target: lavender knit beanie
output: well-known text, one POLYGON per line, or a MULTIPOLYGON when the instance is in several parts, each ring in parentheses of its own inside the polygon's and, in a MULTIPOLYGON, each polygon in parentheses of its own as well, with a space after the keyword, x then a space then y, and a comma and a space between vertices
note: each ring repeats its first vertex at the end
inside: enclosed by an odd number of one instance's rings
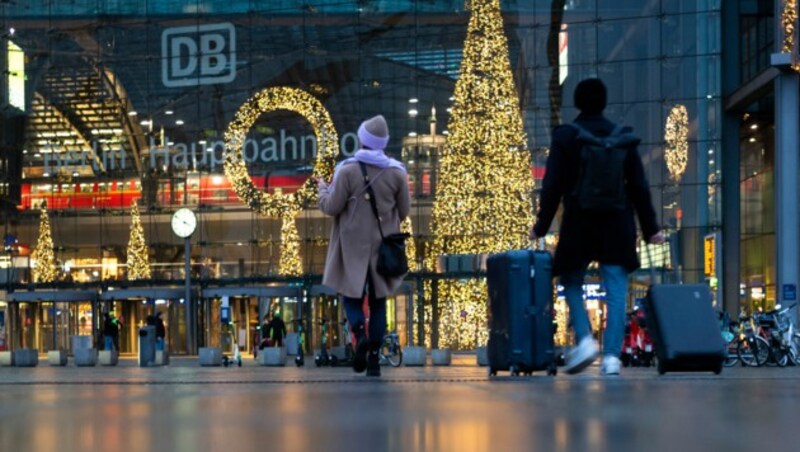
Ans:
POLYGON ((382 115, 378 115, 363 122, 358 129, 358 136, 362 146, 375 150, 381 150, 385 149, 389 141, 388 127, 385 119, 382 115))

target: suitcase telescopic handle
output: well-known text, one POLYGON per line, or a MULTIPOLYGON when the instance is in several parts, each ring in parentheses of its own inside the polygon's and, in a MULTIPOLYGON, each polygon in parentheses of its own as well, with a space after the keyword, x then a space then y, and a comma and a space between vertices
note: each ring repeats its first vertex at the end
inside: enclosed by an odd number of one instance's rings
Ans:
POLYGON ((531 250, 535 251, 539 250, 540 251, 544 251, 545 249, 545 242, 544 238, 540 238, 535 240, 531 240, 531 250))
MULTIPOLYGON (((655 275, 654 264, 655 263, 653 258, 651 249, 652 245, 645 240, 644 243, 649 262, 649 271, 651 280, 651 284, 655 284, 656 279, 655 275)), ((666 243, 672 252, 674 244, 670 237, 665 237, 664 243, 666 243)), ((676 264, 675 270, 675 274, 676 282, 679 284, 683 282, 680 280, 680 274, 676 264)), ((664 255, 663 264, 666 269, 667 263, 667 257, 668 256, 664 255)))

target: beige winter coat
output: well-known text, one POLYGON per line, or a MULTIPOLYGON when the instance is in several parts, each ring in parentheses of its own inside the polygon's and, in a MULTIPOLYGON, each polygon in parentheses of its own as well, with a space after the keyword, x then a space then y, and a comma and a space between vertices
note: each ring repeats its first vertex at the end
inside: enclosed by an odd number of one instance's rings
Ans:
MULTIPOLYGON (((319 186, 319 208, 325 214, 335 217, 325 264, 323 284, 334 289, 348 297, 359 298, 363 296, 368 269, 371 274, 377 298, 385 297, 395 292, 402 282, 402 277, 386 278, 377 273, 376 268, 381 235, 369 201, 365 196, 366 190, 359 164, 353 163, 341 167, 331 187, 319 186)), ((410 199, 406 175, 402 170, 392 167, 384 169, 367 165, 367 170, 374 191, 384 235, 400 232, 400 223, 410 212, 410 199)))

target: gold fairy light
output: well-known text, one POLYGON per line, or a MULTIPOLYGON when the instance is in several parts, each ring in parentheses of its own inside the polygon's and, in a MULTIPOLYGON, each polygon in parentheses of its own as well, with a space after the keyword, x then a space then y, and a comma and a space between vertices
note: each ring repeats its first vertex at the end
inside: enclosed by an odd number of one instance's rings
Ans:
POLYGON ((309 93, 299 89, 288 87, 271 87, 258 92, 240 107, 224 135, 227 151, 224 165, 225 173, 234 191, 242 202, 256 212, 269 217, 282 218, 285 213, 299 211, 308 204, 315 202, 317 194, 316 179, 320 177, 329 180, 332 174, 338 147, 338 135, 330 115, 321 102, 309 93), (269 194, 257 189, 249 175, 243 155, 243 147, 247 132, 261 115, 276 110, 287 110, 300 114, 310 123, 317 141, 318 152, 312 174, 296 192, 288 194, 280 193, 269 194))
POLYGON ((688 114, 685 106, 680 104, 674 106, 671 110, 666 121, 664 137, 666 145, 665 150, 665 159, 667 167, 671 177, 676 183, 679 182, 686 169, 688 161, 688 114))
POLYGON ((407 217, 401 224, 401 232, 408 233, 410 237, 406 241, 406 256, 409 263, 409 267, 410 271, 418 271, 417 256, 416 246, 413 234, 413 226, 410 217, 407 217))
POLYGON ((149 253, 144 234, 137 202, 133 201, 131 209, 131 219, 130 236, 127 251, 127 275, 129 280, 148 279, 152 276, 149 265, 149 253))
POLYGON ((251 209, 262 215, 283 220, 281 239, 282 243, 279 270, 281 274, 302 274, 302 267, 299 256, 299 240, 293 216, 306 206, 315 202, 317 195, 316 178, 329 180, 332 174, 338 149, 338 134, 329 113, 321 102, 311 94, 299 89, 288 87, 271 87, 262 90, 246 101, 239 109, 224 135, 227 151, 224 165, 225 173, 233 190, 241 201, 251 209), (243 153, 243 147, 247 132, 261 115, 276 110, 286 110, 294 112, 302 116, 310 123, 317 141, 317 154, 312 174, 296 192, 287 194, 281 193, 269 194, 256 188, 248 172, 243 153))
POLYGON ((782 53, 787 53, 792 55, 792 68, 796 71, 800 72, 800 63, 796 61, 796 31, 798 16, 798 9, 797 0, 785 0, 784 3, 781 17, 781 21, 783 29, 782 53))
MULTIPOLYGON (((448 126, 449 136, 440 157, 439 180, 432 216, 433 240, 426 252, 425 268, 433 272, 439 256, 445 254, 471 254, 492 253, 525 247, 533 220, 532 205, 533 181, 530 172, 530 157, 508 52, 499 0, 473 0, 459 79, 455 86, 454 101, 448 126)), ((438 284, 440 344, 463 349, 485 343, 487 339, 487 287, 484 279, 442 280, 438 284)), ((431 285, 426 284, 429 300, 431 285)))
POLYGON ((30 258, 36 263, 32 270, 32 278, 34 282, 49 283, 57 280, 58 274, 54 252, 54 248, 46 203, 41 206, 40 218, 39 235, 36 247, 32 253, 30 258))
POLYGON ((281 234, 281 242, 279 268, 279 274, 287 276, 297 276, 303 274, 302 262, 300 256, 300 241, 295 219, 296 212, 288 212, 282 219, 281 234))

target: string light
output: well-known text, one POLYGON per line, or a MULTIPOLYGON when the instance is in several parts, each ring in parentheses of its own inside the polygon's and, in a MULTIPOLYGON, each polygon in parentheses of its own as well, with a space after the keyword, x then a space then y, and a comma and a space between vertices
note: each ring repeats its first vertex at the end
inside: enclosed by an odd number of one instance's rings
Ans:
POLYGON ((792 68, 796 71, 800 72, 800 63, 796 62, 796 26, 798 18, 798 9, 797 0, 785 0, 783 8, 781 18, 783 29, 782 53, 787 53, 792 55, 792 68))
POLYGON ((295 220, 296 212, 287 212, 282 219, 281 232, 281 241, 279 267, 279 274, 287 276, 297 276, 303 274, 302 262, 300 256, 300 240, 295 220))
POLYGON ((666 164, 671 177, 676 183, 679 182, 686 169, 688 161, 688 114, 685 105, 674 105, 667 118, 664 137, 666 143, 665 156, 666 164))
POLYGON ((33 282, 47 283, 56 281, 58 275, 54 252, 54 248, 46 203, 42 203, 40 218, 39 235, 36 247, 32 253, 31 257, 35 264, 32 270, 32 274, 33 282))
POLYGON ((224 135, 227 150, 224 166, 226 176, 239 199, 252 210, 267 217, 279 218, 283 221, 281 231, 281 254, 279 262, 279 273, 285 275, 298 275, 302 273, 302 265, 299 255, 299 237, 294 219, 295 215, 306 206, 317 201, 316 178, 330 179, 333 172, 336 155, 338 151, 338 134, 329 113, 321 102, 312 95, 302 90, 289 87, 272 87, 261 90, 243 104, 239 109, 224 135), (261 115, 276 110, 287 110, 300 114, 310 123, 316 138, 318 151, 312 174, 295 193, 265 193, 256 188, 248 172, 243 155, 243 148, 247 132, 261 115))
MULTIPOLYGON (((526 148, 526 139, 505 36, 499 0, 473 0, 459 79, 455 86, 454 101, 447 129, 450 133, 440 159, 439 182, 432 215, 433 240, 426 252, 425 267, 430 271, 434 270, 439 256, 445 254, 471 254, 492 253, 525 247, 533 220, 532 203, 533 181, 530 172, 530 154, 526 148)), ((467 349, 487 341, 487 290, 485 278, 465 280, 440 280, 439 285, 439 342, 453 348, 467 349)), ((429 300, 431 285, 426 284, 429 300)))
POLYGON ((317 201, 316 178, 330 179, 333 171, 338 145, 338 135, 330 115, 321 102, 309 93, 299 89, 287 87, 271 87, 258 92, 240 107, 224 135, 227 151, 224 165, 225 173, 233 190, 244 204, 253 210, 263 215, 274 218, 282 218, 287 214, 297 212, 307 205, 317 201), (247 170, 246 162, 243 157, 243 147, 247 132, 261 115, 276 110, 286 110, 301 114, 310 124, 316 137, 318 151, 312 174, 296 192, 287 194, 283 193, 265 193, 256 188, 247 170))
POLYGON ((127 251, 127 276, 129 280, 148 279, 152 278, 149 263, 149 253, 144 234, 137 202, 133 201, 131 209, 131 219, 130 236, 127 251))
POLYGON ((417 263, 417 254, 416 247, 413 234, 413 228, 412 223, 410 217, 407 217, 401 224, 401 232, 409 234, 409 238, 406 241, 406 256, 409 263, 409 267, 410 271, 418 271, 419 269, 417 263))

